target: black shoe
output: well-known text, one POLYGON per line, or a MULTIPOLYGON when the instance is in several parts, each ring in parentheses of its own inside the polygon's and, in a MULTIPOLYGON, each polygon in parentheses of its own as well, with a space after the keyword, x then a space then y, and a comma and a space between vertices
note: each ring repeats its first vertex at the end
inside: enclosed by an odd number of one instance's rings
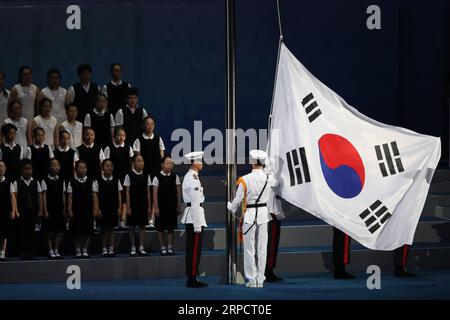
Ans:
POLYGON ((280 277, 276 275, 272 272, 271 273, 267 273, 265 276, 266 278, 265 282, 278 282, 283 281, 283 278, 280 277))
POLYGON ((34 260, 34 258, 31 254, 25 253, 27 254, 22 255, 21 259, 26 261, 29 260, 27 261, 31 260, 34 260))
POLYGON ((191 288, 200 288, 207 287, 209 286, 205 283, 199 281, 194 277, 190 277, 187 279, 186 286, 186 287, 191 288))
POLYGON ((104 258, 108 257, 109 257, 109 256, 108 252, 103 252, 102 255, 102 257, 106 257, 104 258))
POLYGON ((108 257, 115 257, 116 256, 115 252, 109 252, 108 255, 108 257))
POLYGON ((139 256, 149 256, 149 255, 146 251, 142 249, 143 250, 139 250, 138 253, 139 256))
POLYGON ((167 251, 167 255, 170 256, 176 255, 175 254, 175 253, 173 249, 171 248, 170 247, 167 251))
POLYGON ((414 274, 410 272, 406 270, 408 269, 401 267, 396 267, 394 270, 394 277, 404 278, 408 278, 415 277, 415 274, 414 274))
POLYGON ((355 279, 355 276, 350 274, 345 271, 338 271, 334 273, 334 279, 346 280, 355 279))

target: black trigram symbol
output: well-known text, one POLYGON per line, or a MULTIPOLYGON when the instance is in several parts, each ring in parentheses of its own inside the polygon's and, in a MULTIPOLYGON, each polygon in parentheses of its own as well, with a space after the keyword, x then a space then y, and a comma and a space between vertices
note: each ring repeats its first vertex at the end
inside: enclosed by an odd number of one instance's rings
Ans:
POLYGON ((314 99, 314 97, 312 93, 303 98, 302 103, 302 104, 308 117, 310 123, 312 123, 316 118, 322 114, 321 110, 319 109, 318 104, 314 99))
POLYGON ((372 234, 377 230, 391 217, 391 213, 389 213, 387 207, 383 205, 381 201, 377 199, 370 207, 365 210, 359 215, 361 219, 365 222, 366 226, 372 234))
POLYGON ((396 141, 394 141, 389 144, 387 143, 380 145, 375 146, 376 155, 378 160, 380 169, 383 176, 384 177, 398 173, 403 172, 404 168, 402 163, 396 141), (386 165, 388 166, 389 172, 387 170, 386 165))
POLYGON ((288 166, 290 179, 290 185, 293 186, 298 184, 307 183, 311 181, 305 150, 302 146, 301 148, 292 150, 292 151, 286 153, 286 158, 288 166))

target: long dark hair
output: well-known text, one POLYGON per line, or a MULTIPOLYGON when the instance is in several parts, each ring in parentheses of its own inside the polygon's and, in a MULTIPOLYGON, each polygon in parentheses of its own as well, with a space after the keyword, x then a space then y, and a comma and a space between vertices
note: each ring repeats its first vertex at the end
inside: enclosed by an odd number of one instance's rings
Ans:
MULTIPOLYGON (((5 88, 5 86, 4 86, 0 89, 2 89, 1 93, 6 99, 7 97, 7 92, 5 88)), ((6 76, 5 74, 1 69, 0 71, 0 75, 2 75, 5 80, 6 76)))
POLYGON ((19 74, 17 83, 20 84, 21 82, 21 76, 23 71, 27 69, 31 71, 29 72, 32 72, 32 70, 30 66, 26 65, 22 66, 21 66, 19 70, 19 74))

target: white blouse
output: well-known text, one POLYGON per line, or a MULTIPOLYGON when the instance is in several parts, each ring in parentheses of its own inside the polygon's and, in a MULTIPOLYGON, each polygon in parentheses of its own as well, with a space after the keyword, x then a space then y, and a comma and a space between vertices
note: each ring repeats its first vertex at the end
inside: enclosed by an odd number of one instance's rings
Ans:
POLYGON ((6 123, 12 124, 17 127, 16 138, 15 142, 22 147, 23 150, 26 150, 28 146, 26 134, 28 126, 28 120, 22 117, 18 120, 20 121, 15 121, 10 118, 8 118, 3 122, 6 123))
POLYGON ((71 137, 70 142, 70 148, 75 149, 82 144, 82 136, 83 126, 81 122, 76 121, 76 122, 75 126, 71 125, 66 119, 65 121, 61 123, 61 128, 62 128, 70 133, 71 137))
POLYGON ((66 97, 67 90, 61 87, 60 87, 56 90, 52 90, 48 87, 44 88, 41 92, 43 93, 43 95, 52 101, 52 115, 57 119, 58 123, 61 123, 66 120, 65 99, 65 95, 66 97))
POLYGON ((7 111, 8 104, 8 100, 10 96, 10 91, 5 89, 6 93, 6 96, 4 95, 3 90, 0 89, 0 124, 3 124, 5 120, 6 119, 8 118, 7 111))
POLYGON ((50 116, 50 118, 49 119, 45 119, 40 115, 39 115, 34 118, 35 124, 36 122, 37 127, 44 129, 45 133, 45 138, 44 143, 48 145, 51 149, 52 150, 54 150, 55 146, 54 145, 54 132, 56 128, 57 124, 57 120, 54 116, 50 116))
POLYGON ((22 110, 22 117, 26 118, 29 122, 33 119, 34 115, 34 110, 35 106, 36 96, 38 89, 36 85, 32 84, 29 86, 25 87, 20 84, 16 84, 13 88, 17 91, 17 99, 21 102, 23 107, 22 110))

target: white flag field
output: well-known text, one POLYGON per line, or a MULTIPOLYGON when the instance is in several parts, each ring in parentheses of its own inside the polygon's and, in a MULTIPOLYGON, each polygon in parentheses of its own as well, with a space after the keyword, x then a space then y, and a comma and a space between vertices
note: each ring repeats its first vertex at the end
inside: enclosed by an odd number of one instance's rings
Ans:
POLYGON ((379 250, 393 250, 405 244, 412 244, 416 228, 425 203, 431 180, 440 158, 441 147, 439 138, 420 134, 407 129, 380 123, 360 113, 311 74, 282 43, 276 80, 268 147, 269 164, 279 183, 277 192, 282 198, 343 231, 367 248, 379 250))

